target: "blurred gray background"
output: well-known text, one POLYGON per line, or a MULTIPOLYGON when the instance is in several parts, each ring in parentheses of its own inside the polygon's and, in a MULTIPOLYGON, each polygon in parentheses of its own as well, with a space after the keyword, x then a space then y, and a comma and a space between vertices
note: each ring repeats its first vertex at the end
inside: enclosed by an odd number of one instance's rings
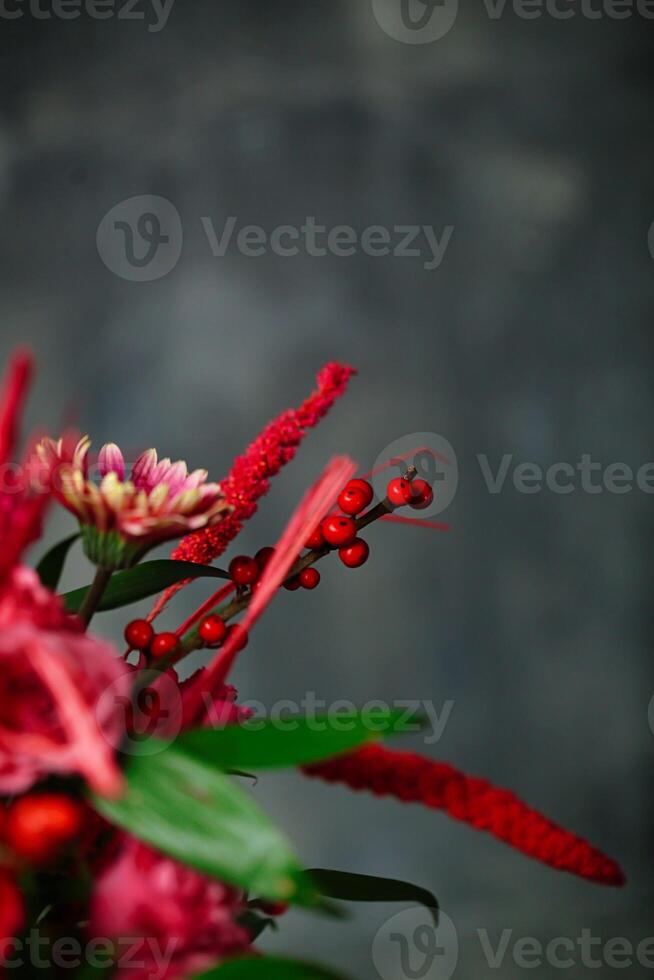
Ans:
MULTIPOLYGON (((459 461, 459 493, 442 517, 453 525, 449 535, 379 524, 370 530, 371 561, 356 574, 327 561, 317 592, 280 595, 258 627, 235 678, 242 696, 270 703, 312 691, 324 699, 425 698, 455 704, 439 744, 404 743, 510 787, 623 862, 630 882, 624 891, 604 890, 542 867, 438 813, 357 795, 291 774, 261 779, 255 794, 286 829, 307 864, 407 878, 435 890, 460 935, 458 978, 523 976, 510 954, 518 937, 626 937, 635 943, 652 934, 652 735, 647 710, 653 690, 647 548, 652 529, 651 497, 644 493, 517 493, 509 476, 501 493, 489 494, 477 457, 484 453, 495 471, 505 453, 546 467, 557 461, 641 464, 652 459, 651 326, 654 274, 647 233, 653 218, 650 20, 583 17, 523 19, 509 7, 494 20, 481 2, 467 5, 448 34, 432 43, 407 44, 383 31, 369 2, 224 2, 177 0, 162 31, 147 20, 39 19, 27 8, 1 25, 3 107, 0 128, 2 358, 18 340, 33 345, 41 368, 27 422, 55 429, 71 418, 94 438, 183 457, 218 478, 269 417, 304 398, 324 361, 345 358, 361 371, 347 396, 306 442, 230 555, 273 542, 304 489, 334 451, 351 453, 366 470, 391 441, 416 432, 435 432, 450 440, 459 461), (212 218, 218 235, 229 215, 270 230, 313 216, 327 227, 416 224, 455 227, 440 267, 427 271, 423 257, 245 256, 232 244, 223 257, 213 256, 200 218, 212 218), (184 230, 181 256, 169 273, 146 283, 112 273, 98 253, 95 232, 107 211, 135 195, 161 195, 176 207, 184 230), (514 931, 504 965, 491 972, 479 944, 480 928, 496 946, 505 927, 514 931)), ((357 907, 344 927, 293 912, 264 947, 330 963, 363 980, 378 977, 370 954, 376 932, 399 907, 357 907)), ((165 615, 172 627, 208 593, 201 584, 188 590, 165 615)), ((76 555, 66 575, 67 587, 88 581, 89 567, 76 555)), ((609 964, 592 970, 576 955, 567 976, 612 975, 609 964)), ((66 514, 55 514, 47 535, 54 541, 73 525, 66 514)), ((124 616, 98 618, 99 629, 118 638, 124 616)), ((650 971, 635 963, 630 977, 650 971)))

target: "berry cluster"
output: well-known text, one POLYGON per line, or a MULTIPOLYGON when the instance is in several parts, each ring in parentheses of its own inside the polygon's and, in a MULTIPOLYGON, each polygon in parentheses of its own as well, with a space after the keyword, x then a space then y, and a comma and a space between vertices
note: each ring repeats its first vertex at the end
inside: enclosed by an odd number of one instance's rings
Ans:
MULTIPOLYGON (((433 502, 432 487, 424 480, 415 478, 415 471, 412 467, 405 476, 392 479, 386 487, 386 499, 369 511, 375 494, 369 482, 359 478, 350 480, 338 496, 339 513, 327 515, 306 541, 307 554, 299 557, 283 585, 287 591, 314 590, 322 580, 319 571, 313 566, 314 562, 335 550, 341 562, 348 568, 360 568, 368 559, 370 550, 366 541, 359 536, 359 531, 376 519, 404 505, 423 510, 433 502)), ((237 591, 237 602, 224 611, 224 616, 214 612, 200 620, 196 636, 203 647, 218 648, 232 635, 239 635, 237 653, 248 643, 248 632, 237 624, 228 626, 226 621, 247 605, 249 598, 257 588, 265 568, 275 553, 273 547, 263 547, 252 557, 245 555, 234 556, 229 565, 229 576, 237 591)), ((131 649, 139 650, 154 661, 172 661, 183 651, 179 634, 163 632, 155 635, 152 625, 144 620, 133 620, 125 629, 125 638, 131 649)))

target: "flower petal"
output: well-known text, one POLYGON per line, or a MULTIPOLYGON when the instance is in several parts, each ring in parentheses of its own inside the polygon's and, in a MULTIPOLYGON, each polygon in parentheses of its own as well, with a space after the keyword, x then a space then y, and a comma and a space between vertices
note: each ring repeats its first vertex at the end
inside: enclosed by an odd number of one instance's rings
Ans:
POLYGON ((115 473, 119 480, 123 482, 125 475, 125 464, 123 455, 118 446, 114 443, 106 443, 100 451, 98 461, 101 478, 110 473, 115 473))

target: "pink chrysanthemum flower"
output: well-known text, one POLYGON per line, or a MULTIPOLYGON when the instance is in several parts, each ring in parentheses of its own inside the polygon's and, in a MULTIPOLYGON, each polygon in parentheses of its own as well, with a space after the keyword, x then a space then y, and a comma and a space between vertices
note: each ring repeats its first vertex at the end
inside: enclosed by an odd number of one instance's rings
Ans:
POLYGON ((49 470, 55 496, 80 522, 86 555, 96 564, 111 569, 130 567, 149 550, 162 542, 218 523, 230 510, 217 483, 207 483, 207 470, 199 469, 189 473, 184 461, 158 460, 156 450, 148 449, 138 457, 127 480, 123 454, 115 444, 107 444, 101 449, 98 459, 99 483, 90 478, 88 457, 91 441, 85 437, 73 444, 67 437, 59 440, 44 439, 37 448, 37 456, 49 470))
POLYGON ((251 935, 235 920, 246 909, 240 892, 224 884, 207 878, 125 835, 118 856, 100 875, 95 883, 91 908, 90 931, 93 936, 121 938, 124 942, 126 937, 143 938, 142 945, 133 947, 135 955, 118 970, 117 976, 124 980, 149 980, 156 976, 165 980, 181 980, 207 969, 222 960, 251 950, 251 935))

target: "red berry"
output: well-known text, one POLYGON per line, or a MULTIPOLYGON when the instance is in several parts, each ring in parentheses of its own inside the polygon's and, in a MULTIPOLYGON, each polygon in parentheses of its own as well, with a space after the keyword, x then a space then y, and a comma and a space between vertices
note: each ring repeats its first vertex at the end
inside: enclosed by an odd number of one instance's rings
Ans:
POLYGON ((356 538, 350 545, 339 549, 339 558, 347 567, 354 568, 362 566, 368 559, 370 550, 366 541, 360 538, 356 538))
POLYGON ((247 646, 249 639, 249 635, 246 629, 240 624, 235 624, 227 628, 226 638, 225 642, 229 641, 232 637, 236 637, 236 641, 235 652, 239 652, 247 646))
POLYGON ((325 547, 325 540, 320 526, 318 526, 307 539, 305 543, 305 547, 311 550, 318 550, 325 547))
POLYGON ((373 489, 370 484, 363 480, 359 479, 355 479, 348 482, 338 498, 338 505, 343 512, 349 515, 356 515, 365 509, 371 502, 374 496, 373 489))
POLYGON ((409 503, 411 498, 411 486, 409 482, 402 478, 395 478, 389 482, 386 493, 388 499, 394 506, 398 507, 403 506, 409 503))
POLYGON ((321 526, 323 535, 327 543, 335 547, 341 547, 346 546, 352 542, 356 536, 356 524, 354 520, 348 517, 337 516, 325 517, 321 526))
POLYGON ((224 639, 227 632, 227 628, 223 619, 218 615, 210 615, 201 622, 199 628, 199 636, 207 646, 217 646, 224 639))
POLYGON ((309 567, 302 570, 299 575, 299 580, 300 584, 304 589, 311 590, 315 589, 319 583, 321 576, 317 569, 309 567))
POLYGON ((411 497, 409 501, 411 508, 420 510, 425 509, 430 506, 434 498, 433 488, 425 481, 421 479, 414 479, 411 484, 411 497))
POLYGON ((7 815, 5 832, 6 840, 11 850, 21 858, 32 863, 42 863, 54 858, 61 849, 81 832, 83 821, 83 808, 80 803, 65 795, 53 793, 23 796, 12 804, 7 815))
POLYGON ((254 559, 256 562, 260 572, 262 572, 275 553, 275 548, 271 547, 264 547, 257 552, 254 559))
POLYGON ((300 588, 300 580, 297 575, 283 583, 284 588, 288 591, 295 591, 300 588))
POLYGON ((246 586, 251 585, 256 581, 259 576, 260 571, 259 566, 255 559, 247 556, 237 556, 230 562, 229 569, 230 576, 235 583, 240 586, 246 586))
POLYGON ((153 659, 160 659, 176 653, 179 647, 179 638, 174 632, 162 632, 154 636, 150 646, 150 653, 153 659))
POLYGON ((124 633, 125 639, 130 648, 137 650, 144 651, 148 649, 154 635, 154 630, 151 624, 147 620, 141 619, 137 619, 130 622, 126 627, 124 633))

